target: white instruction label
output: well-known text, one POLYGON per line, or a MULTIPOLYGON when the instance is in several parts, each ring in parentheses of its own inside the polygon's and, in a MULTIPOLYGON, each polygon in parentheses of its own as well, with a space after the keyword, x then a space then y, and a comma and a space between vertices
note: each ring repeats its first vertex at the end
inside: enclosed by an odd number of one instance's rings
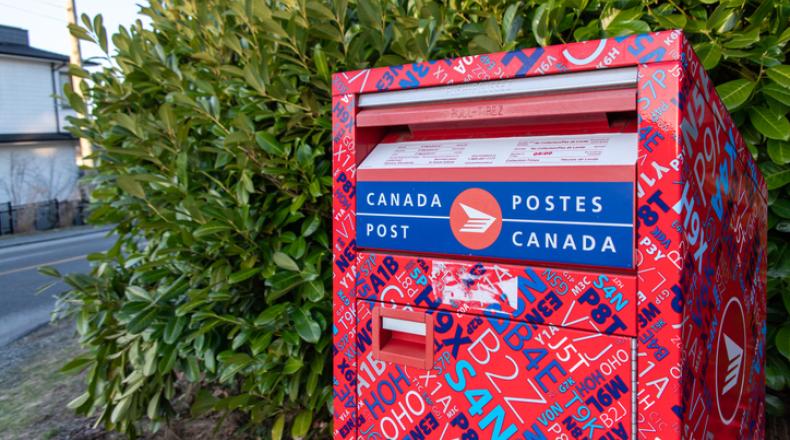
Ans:
POLYGON ((394 142, 378 144, 360 166, 359 169, 446 168, 487 167, 516 167, 634 165, 637 159, 637 133, 606 134, 468 139, 394 142))

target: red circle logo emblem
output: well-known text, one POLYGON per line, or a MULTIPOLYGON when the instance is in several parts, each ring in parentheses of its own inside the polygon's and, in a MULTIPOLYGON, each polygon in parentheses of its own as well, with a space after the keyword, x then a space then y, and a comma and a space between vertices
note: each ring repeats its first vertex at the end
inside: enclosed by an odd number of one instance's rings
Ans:
POLYGON ((737 297, 732 297, 727 303, 721 316, 716 349, 716 367, 715 386, 716 401, 721 421, 728 426, 735 418, 742 396, 745 379, 745 372, 748 367, 747 361, 746 332, 744 312, 741 302, 737 297))
POLYGON ((501 231, 502 225, 502 211, 496 199, 487 191, 477 188, 470 188, 460 193, 453 202, 450 211, 450 226, 454 236, 463 246, 473 250, 485 249, 496 241, 501 231))

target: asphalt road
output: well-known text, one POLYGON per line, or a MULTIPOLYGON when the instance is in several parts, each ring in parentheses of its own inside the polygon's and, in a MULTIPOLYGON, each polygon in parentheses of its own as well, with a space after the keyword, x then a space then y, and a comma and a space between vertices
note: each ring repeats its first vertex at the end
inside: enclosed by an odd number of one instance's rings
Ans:
POLYGON ((0 347, 47 322, 56 302, 55 295, 65 290, 67 286, 60 282, 40 294, 36 294, 37 290, 53 279, 39 274, 37 268, 43 265, 53 266, 63 274, 89 271, 89 264, 85 257, 91 253, 107 250, 114 241, 112 237, 106 237, 107 231, 81 228, 76 230, 52 232, 29 237, 0 240, 0 347))

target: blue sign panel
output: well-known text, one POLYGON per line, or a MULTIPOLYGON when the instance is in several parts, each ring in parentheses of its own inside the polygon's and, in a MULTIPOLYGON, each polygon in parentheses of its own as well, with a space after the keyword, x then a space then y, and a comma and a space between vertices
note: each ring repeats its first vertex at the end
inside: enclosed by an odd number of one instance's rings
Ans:
POLYGON ((357 245, 362 248, 464 256, 471 256, 627 268, 633 268, 634 244, 634 188, 631 182, 398 182, 359 181, 357 188, 357 245))

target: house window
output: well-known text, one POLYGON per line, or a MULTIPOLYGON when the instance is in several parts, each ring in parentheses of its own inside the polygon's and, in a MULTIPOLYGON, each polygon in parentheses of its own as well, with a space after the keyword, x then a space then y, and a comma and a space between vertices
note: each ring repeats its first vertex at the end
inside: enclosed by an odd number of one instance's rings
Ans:
POLYGON ((58 78, 59 78, 57 94, 59 98, 60 107, 63 109, 72 109, 68 101, 65 97, 64 90, 64 86, 71 83, 71 79, 70 75, 66 72, 58 72, 58 78))

